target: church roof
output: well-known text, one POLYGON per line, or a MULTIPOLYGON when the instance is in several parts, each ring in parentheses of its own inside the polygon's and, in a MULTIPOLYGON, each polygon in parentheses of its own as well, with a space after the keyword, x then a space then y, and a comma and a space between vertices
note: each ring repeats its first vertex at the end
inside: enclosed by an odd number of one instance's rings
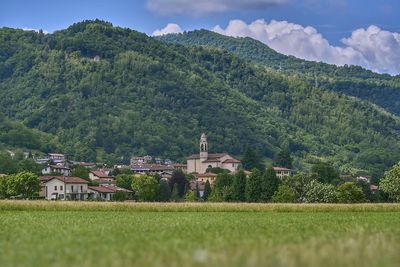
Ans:
MULTIPOLYGON (((224 153, 216 153, 214 154, 208 154, 208 156, 207 160, 216 160, 221 158, 226 155, 228 154, 224 153)), ((198 159, 200 158, 200 154, 192 154, 192 155, 187 158, 189 159, 198 159)))
POLYGON ((231 158, 233 159, 228 159, 223 162, 224 163, 239 163, 242 161, 240 161, 236 159, 231 158))

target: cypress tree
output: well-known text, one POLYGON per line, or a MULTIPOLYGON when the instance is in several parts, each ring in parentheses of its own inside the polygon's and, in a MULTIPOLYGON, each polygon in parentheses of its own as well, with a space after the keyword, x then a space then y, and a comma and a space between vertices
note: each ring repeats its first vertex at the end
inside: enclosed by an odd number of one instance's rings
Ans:
POLYGON ((261 194, 261 190, 262 174, 259 169, 254 168, 247 181, 246 186, 246 192, 245 190, 246 196, 246 200, 249 202, 256 202, 260 201, 261 194))
POLYGON ((260 192, 260 201, 265 202, 269 202, 271 201, 274 194, 278 189, 279 185, 279 178, 277 177, 275 172, 272 167, 271 167, 266 170, 267 171, 263 174, 260 187, 261 194, 260 192))
POLYGON ((232 199, 233 201, 242 202, 246 201, 246 175, 243 170, 240 170, 239 172, 235 174, 232 186, 232 199))
POLYGON ((203 195, 203 199, 206 201, 211 194, 212 191, 211 186, 208 180, 207 180, 205 184, 204 194, 203 195))

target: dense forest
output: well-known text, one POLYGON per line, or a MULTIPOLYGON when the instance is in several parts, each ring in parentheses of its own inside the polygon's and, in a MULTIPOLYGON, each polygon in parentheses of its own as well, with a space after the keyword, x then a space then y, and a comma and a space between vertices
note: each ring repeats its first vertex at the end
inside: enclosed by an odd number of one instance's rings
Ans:
MULTIPOLYGON (((66 29, 51 34, 7 28, 0 29, 0 111, 10 120, 22 122, 26 127, 34 129, 35 133, 44 132, 50 136, 56 136, 62 150, 71 158, 88 161, 127 162, 132 154, 147 154, 163 156, 182 161, 190 153, 197 152, 200 132, 207 132, 211 151, 218 152, 226 151, 235 155, 242 155, 246 146, 257 147, 265 158, 273 158, 283 149, 289 149, 295 159, 294 167, 299 169, 308 168, 314 163, 327 160, 344 172, 366 171, 378 176, 400 159, 400 119, 365 101, 334 92, 316 88, 302 78, 256 64, 224 50, 207 47, 178 45, 164 42, 129 29, 114 27, 109 23, 97 20, 77 23, 66 29)), ((368 72, 372 80, 382 76, 368 72)))
POLYGON ((200 45, 224 49, 237 55, 242 58, 264 65, 275 70, 280 71, 304 80, 314 86, 317 82, 319 88, 324 88, 372 102, 397 115, 400 115, 400 76, 392 77, 387 74, 378 74, 358 66, 345 66, 341 67, 320 62, 307 61, 278 53, 261 42, 250 38, 236 38, 221 35, 217 33, 205 30, 198 30, 181 34, 171 34, 157 37, 157 39, 170 43, 177 43, 187 45, 200 45))

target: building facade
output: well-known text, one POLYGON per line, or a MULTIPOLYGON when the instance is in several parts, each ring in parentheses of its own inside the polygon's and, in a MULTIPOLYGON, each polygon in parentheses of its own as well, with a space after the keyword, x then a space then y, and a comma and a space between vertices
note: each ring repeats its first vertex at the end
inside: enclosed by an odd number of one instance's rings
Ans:
POLYGON ((200 153, 191 155, 187 159, 187 173, 195 173, 202 174, 206 173, 208 168, 217 168, 217 167, 228 170, 231 172, 237 171, 240 161, 234 158, 226 153, 220 153, 212 154, 208 153, 208 144, 207 139, 205 134, 203 133, 200 139, 200 153))

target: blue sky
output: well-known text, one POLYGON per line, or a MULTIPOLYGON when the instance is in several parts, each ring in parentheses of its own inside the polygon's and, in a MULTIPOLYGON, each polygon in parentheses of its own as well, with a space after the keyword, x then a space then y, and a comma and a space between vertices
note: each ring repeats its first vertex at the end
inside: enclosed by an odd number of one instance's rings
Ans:
MULTIPOLYGON (((393 40, 400 42, 396 35, 400 30, 400 1, 396 0, 248 0, 244 1, 236 0, 198 0, 194 1, 184 0, 149 0, 139 1, 117 0, 110 1, 102 0, 70 0, 66 1, 36 0, 0 0, 0 26, 35 29, 42 29, 49 32, 65 28, 77 21, 97 18, 112 22, 115 25, 131 28, 151 35, 156 29, 162 29, 169 23, 176 23, 182 31, 203 28, 215 30, 216 25, 220 26, 218 32, 228 35, 239 36, 249 36, 260 40, 282 53, 289 54, 312 60, 318 60, 341 65, 346 63, 361 65, 379 72, 385 72, 396 74, 400 72, 400 66, 388 58, 381 62, 369 62, 382 54, 370 55, 364 55, 363 53, 383 44, 392 45, 393 40), (314 44, 300 44, 305 49, 300 53, 289 47, 282 47, 282 35, 275 38, 270 36, 270 30, 276 30, 275 26, 281 29, 290 29, 289 37, 285 36, 285 41, 291 40, 291 32, 295 31, 304 30, 306 38, 313 38, 318 35, 329 43, 329 47, 318 50, 314 44), (367 47, 357 48, 355 43, 359 40, 351 36, 357 29, 365 29, 366 33, 360 33, 359 39, 383 34, 385 39, 367 47), (263 18, 265 31, 259 32, 250 26, 252 22, 263 18), (248 28, 234 24, 228 29, 228 23, 232 21, 243 22, 248 28), (270 24, 272 20, 281 21, 286 21, 290 24, 270 24), (334 51, 336 47, 345 49, 338 54, 334 51), (308 25, 315 29, 315 33, 309 33, 308 25), (394 34, 392 40, 387 38, 386 33, 394 34), (346 48, 354 49, 362 54, 353 53, 346 48), (334 61, 335 57, 350 57, 334 61), (372 24, 376 28, 367 31, 372 24), (350 39, 345 44, 343 38, 350 39), (326 57, 326 53, 334 53, 326 57), (298 30, 297 25, 303 27, 298 30)), ((293 39, 296 47, 301 38, 298 36, 293 39)), ((397 52, 398 47, 395 43, 393 52, 397 52)))

